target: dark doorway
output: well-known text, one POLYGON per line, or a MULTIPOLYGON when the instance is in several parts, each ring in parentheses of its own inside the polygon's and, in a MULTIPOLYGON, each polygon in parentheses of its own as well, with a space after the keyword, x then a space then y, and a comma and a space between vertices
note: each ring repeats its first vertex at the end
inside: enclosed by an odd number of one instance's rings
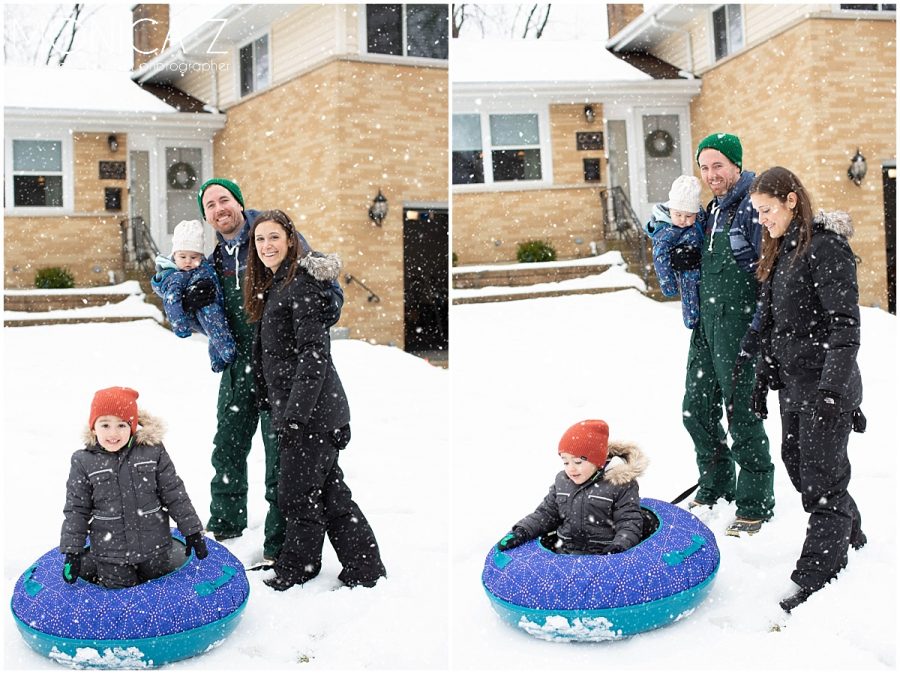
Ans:
POLYGON ((404 209, 404 334, 405 351, 440 360, 446 360, 448 345, 448 283, 449 221, 447 208, 416 208, 407 205, 404 209))
POLYGON ((896 316, 896 267, 897 263, 896 252, 896 162, 882 165, 886 247, 888 306, 888 311, 896 316))

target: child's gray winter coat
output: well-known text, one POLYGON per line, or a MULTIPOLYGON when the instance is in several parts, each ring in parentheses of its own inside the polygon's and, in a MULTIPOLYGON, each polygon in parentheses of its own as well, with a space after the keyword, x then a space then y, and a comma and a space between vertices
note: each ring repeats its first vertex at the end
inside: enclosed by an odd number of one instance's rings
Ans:
POLYGON ((99 445, 87 429, 85 436, 86 447, 73 453, 66 489, 66 500, 60 546, 60 553, 82 553, 89 535, 92 556, 105 563, 136 564, 171 546, 170 516, 185 536, 202 531, 202 524, 162 443, 163 425, 161 421, 143 411, 139 411, 139 427, 126 447, 117 452, 108 452, 99 445))
POLYGON ((613 546, 623 550, 632 547, 640 541, 642 530, 639 491, 636 480, 644 471, 648 462, 638 446, 631 442, 609 441, 609 461, 590 480, 578 486, 561 470, 548 494, 535 511, 518 522, 513 528, 521 528, 533 539, 556 530, 560 543, 559 551, 565 553, 605 553, 613 546), (622 461, 612 461, 616 456, 622 461))
POLYGON ((229 364, 235 360, 237 348, 226 318, 223 293, 218 279, 210 262, 204 259, 199 267, 192 270, 179 270, 171 259, 159 254, 155 260, 157 272, 151 279, 151 287, 163 301, 164 310, 175 334, 179 337, 188 337, 195 331, 205 334, 209 339, 209 354, 213 372, 221 372, 229 364), (183 310, 182 301, 185 290, 203 279, 213 283, 216 289, 216 297, 214 301, 201 308, 192 315, 183 310))

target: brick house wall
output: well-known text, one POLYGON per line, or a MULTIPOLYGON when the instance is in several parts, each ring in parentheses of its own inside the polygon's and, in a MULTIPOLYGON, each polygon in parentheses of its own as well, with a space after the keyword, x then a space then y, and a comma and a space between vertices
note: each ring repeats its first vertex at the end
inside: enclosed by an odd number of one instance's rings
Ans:
POLYGON ((446 69, 335 60, 230 107, 226 126, 216 137, 214 145, 215 174, 238 179, 248 208, 280 208, 287 213, 316 250, 340 253, 345 271, 362 280, 382 299, 379 303, 367 302, 368 293, 357 285, 344 283, 345 302, 340 325, 350 328, 350 336, 403 346, 404 305, 403 258, 403 202, 448 202, 447 139, 448 86, 446 69), (374 226, 368 218, 368 208, 380 188, 389 201, 389 213, 381 228, 374 226))
POLYGON ((126 134, 116 133, 120 145, 115 153, 110 152, 107 142, 108 133, 76 132, 72 134, 74 171, 65 178, 74 180, 74 213, 66 215, 5 216, 4 221, 4 287, 9 288, 30 288, 34 286, 35 273, 41 268, 49 266, 63 266, 73 274, 76 286, 85 287, 109 284, 109 271, 121 273, 123 267, 121 238, 119 223, 128 213, 127 180, 99 179, 99 161, 124 161, 128 155, 126 134), (122 191, 122 210, 114 212, 105 211, 104 192, 105 187, 119 187, 122 191))
POLYGON ((603 150, 593 151, 577 150, 575 136, 577 131, 602 131, 603 108, 601 104, 593 104, 596 120, 588 126, 584 118, 584 105, 553 104, 549 106, 550 139, 553 170, 553 187, 456 192, 453 196, 453 250, 460 265, 515 261, 518 244, 530 240, 543 240, 555 248, 559 260, 590 255, 590 243, 603 241, 602 207, 598 190, 606 184, 607 168, 603 150), (599 158, 601 162, 601 181, 585 183, 583 162, 584 158, 599 158))
MULTIPOLYGON (((738 134, 744 147, 744 167, 758 173, 773 165, 783 165, 796 173, 809 191, 815 208, 848 210, 853 218, 856 232, 850 243, 859 259, 860 304, 887 307, 884 201, 880 172, 881 159, 896 158, 896 49, 895 22, 811 18, 704 73, 702 94, 691 103, 693 147, 708 133, 721 130, 738 134), (847 169, 858 145, 867 159, 870 171, 859 188, 848 179, 847 169)), ((710 199, 712 194, 705 188, 701 198, 710 199)))

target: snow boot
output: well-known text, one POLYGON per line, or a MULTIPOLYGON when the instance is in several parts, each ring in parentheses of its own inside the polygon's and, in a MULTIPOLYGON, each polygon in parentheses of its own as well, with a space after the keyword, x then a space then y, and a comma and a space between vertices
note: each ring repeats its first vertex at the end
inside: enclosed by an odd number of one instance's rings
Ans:
POLYGON ((779 604, 785 612, 789 613, 807 600, 813 593, 813 591, 806 588, 800 587, 796 592, 781 600, 779 604))
POLYGON ((765 520, 759 519, 757 520, 737 517, 731 525, 726 529, 726 535, 740 537, 742 534, 753 535, 759 532, 763 523, 765 520))

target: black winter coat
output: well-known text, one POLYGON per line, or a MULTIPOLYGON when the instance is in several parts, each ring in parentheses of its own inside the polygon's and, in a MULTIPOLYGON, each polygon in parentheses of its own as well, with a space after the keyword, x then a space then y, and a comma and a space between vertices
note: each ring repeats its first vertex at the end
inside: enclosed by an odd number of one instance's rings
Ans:
POLYGON ((639 491, 636 480, 646 468, 647 460, 637 446, 632 443, 610 441, 609 446, 609 457, 620 457, 622 461, 607 465, 585 483, 577 486, 562 470, 557 476, 547 495, 535 511, 515 524, 533 539, 556 530, 561 545, 559 551, 565 553, 603 553, 614 543, 624 550, 634 546, 640 541, 642 530, 639 491))
POLYGON ((272 285, 267 292, 262 316, 257 325, 254 353, 257 393, 261 409, 271 410, 274 429, 279 432, 285 423, 292 422, 302 425, 308 433, 330 433, 350 422, 349 405, 341 382, 331 358, 328 326, 323 319, 332 300, 331 288, 340 271, 340 261, 336 256, 309 254, 301 260, 295 276, 290 282, 285 282, 287 265, 283 263, 275 273, 272 285))
MULTIPOLYGON (((857 358, 860 342, 860 318, 855 257, 847 240, 853 232, 850 216, 842 211, 819 212, 814 219, 812 239, 803 254, 797 255, 799 225, 792 223, 783 238, 779 254, 762 294, 761 355, 775 366, 785 387, 780 390, 780 403, 783 409, 794 411, 815 405, 820 389, 840 395, 842 412, 858 408, 862 400, 862 383, 857 358)), ((762 358, 759 367, 761 372, 764 364, 762 358)))
POLYGON ((188 535, 202 531, 202 524, 162 442, 163 422, 139 410, 139 427, 130 445, 117 452, 108 452, 92 439, 89 428, 85 437, 87 446, 73 454, 66 492, 66 500, 60 545, 60 553, 82 553, 89 535, 92 555, 106 563, 137 564, 171 545, 170 515, 183 535, 188 535))

